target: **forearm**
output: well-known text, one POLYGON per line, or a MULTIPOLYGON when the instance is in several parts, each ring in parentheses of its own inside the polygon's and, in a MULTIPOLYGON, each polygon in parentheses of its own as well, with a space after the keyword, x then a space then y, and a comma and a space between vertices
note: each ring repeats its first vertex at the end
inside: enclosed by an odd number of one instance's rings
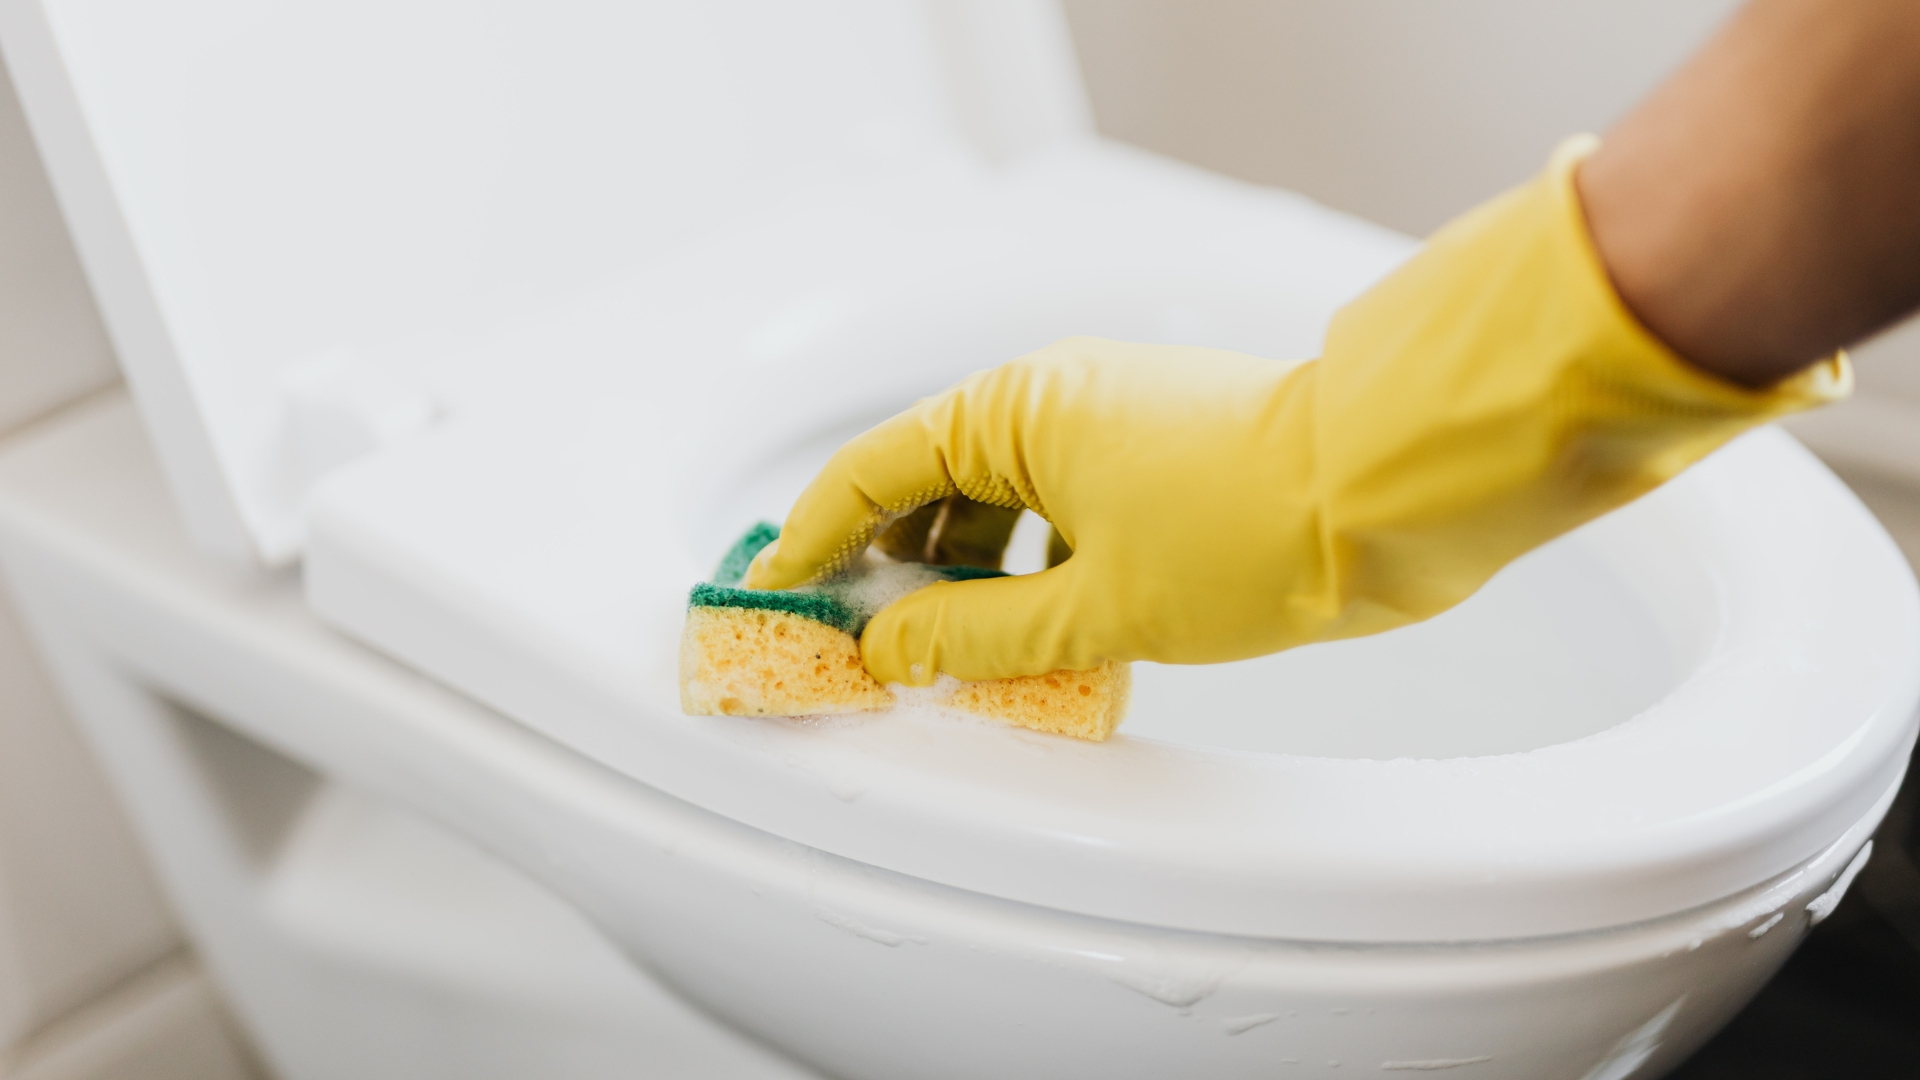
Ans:
POLYGON ((1904 0, 1755 0, 1669 82, 1620 123, 1578 175, 1590 230, 1620 296, 1650 330, 1696 365, 1744 385, 1763 386, 1887 325, 1920 304, 1920 4, 1904 0))

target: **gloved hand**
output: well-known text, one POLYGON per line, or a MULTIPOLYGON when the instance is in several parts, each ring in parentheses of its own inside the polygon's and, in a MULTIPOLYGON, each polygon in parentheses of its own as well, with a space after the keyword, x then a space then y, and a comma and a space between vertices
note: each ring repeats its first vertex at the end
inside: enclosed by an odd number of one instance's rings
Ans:
POLYGON ((862 656, 876 679, 926 685, 941 671, 969 681, 1092 667, 1104 660, 1203 663, 1252 657, 1307 643, 1374 633, 1430 617, 1462 601, 1516 556, 1655 487, 1744 429, 1786 412, 1845 395, 1852 378, 1842 354, 1760 392, 1727 383, 1681 361, 1633 320, 1612 289, 1590 241, 1571 178, 1591 139, 1564 144, 1542 176, 1449 224, 1414 258, 1335 316, 1321 359, 1291 363, 1216 350, 1073 338, 974 376, 856 438, 839 450, 794 506, 778 542, 750 567, 749 587, 788 588, 845 567, 891 519, 957 491, 991 506, 1031 508, 1056 526, 1072 556, 1035 575, 932 585, 886 608, 864 630, 862 656))

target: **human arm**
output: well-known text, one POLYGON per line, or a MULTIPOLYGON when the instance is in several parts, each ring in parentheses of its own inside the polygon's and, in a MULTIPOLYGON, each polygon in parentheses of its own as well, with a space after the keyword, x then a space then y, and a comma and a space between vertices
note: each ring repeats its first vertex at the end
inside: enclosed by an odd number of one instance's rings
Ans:
POLYGON ((1757 0, 1743 8, 1695 57, 1609 133, 1606 142, 1579 170, 1578 184, 1594 240, 1618 293, 1643 323, 1682 356, 1711 372, 1748 386, 1762 386, 1876 332, 1920 304, 1920 4, 1898 0, 1757 0))
MULTIPOLYGON (((1808 341, 1844 342, 1844 319, 1806 319, 1825 328, 1791 344, 1698 351, 1688 335, 1739 322, 1738 305, 1689 303, 1686 277, 1664 276, 1656 219, 1622 196, 1672 147, 1645 134, 1604 167, 1585 144, 1569 143, 1540 177, 1449 224, 1416 257, 1336 316, 1322 357, 1299 364, 1199 350, 1075 339, 979 375, 847 444, 796 505, 780 542, 755 563, 749 584, 785 588, 833 569, 901 512, 954 491, 997 505, 1029 507, 1052 520, 1074 552, 1060 567, 1020 578, 935 585, 881 612, 862 637, 863 658, 880 679, 924 683, 941 670, 969 680, 1087 667, 1102 660, 1223 661, 1382 630, 1428 617, 1461 601, 1514 557, 1649 490, 1753 424, 1845 394, 1849 378, 1843 357, 1799 354, 1808 341), (1581 196, 1598 183, 1604 234, 1591 230, 1581 196), (1610 270, 1633 286, 1616 292, 1610 270)), ((1730 272, 1724 295, 1762 305, 1781 272, 1763 265, 1730 272)), ((1742 258, 1780 257, 1778 243, 1732 249, 1742 258)), ((1689 224, 1695 197, 1668 213, 1668 229, 1689 224)), ((1695 252, 1710 263, 1716 243, 1695 241, 1695 252)))

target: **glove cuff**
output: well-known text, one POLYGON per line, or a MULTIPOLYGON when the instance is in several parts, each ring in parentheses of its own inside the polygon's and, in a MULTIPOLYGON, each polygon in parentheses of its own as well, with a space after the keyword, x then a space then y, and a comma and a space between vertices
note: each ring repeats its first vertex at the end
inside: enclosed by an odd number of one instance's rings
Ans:
POLYGON ((1422 251, 1336 315, 1322 360, 1293 389, 1311 397, 1310 452, 1325 585, 1308 606, 1327 622, 1317 637, 1352 636, 1427 617, 1464 599, 1513 558, 1654 488, 1742 432, 1769 419, 1844 397, 1852 384, 1849 363, 1841 352, 1771 387, 1752 389, 1724 380, 1683 360, 1636 319, 1615 290, 1589 233, 1575 182, 1577 166, 1599 143, 1586 135, 1566 141, 1536 179, 1469 212, 1435 233, 1422 251))
POLYGON ((1769 386, 1755 389, 1729 381, 1680 357, 1635 317, 1615 288, 1590 231, 1576 182, 1578 166, 1600 148, 1601 140, 1593 134, 1577 134, 1562 141, 1554 150, 1540 183, 1553 198, 1570 248, 1567 254, 1581 265, 1592 292, 1591 303, 1602 310, 1624 340, 1614 359, 1624 380, 1662 386, 1666 393, 1689 403, 1752 416, 1755 423, 1847 398, 1853 389, 1853 370, 1848 356, 1843 349, 1769 386))

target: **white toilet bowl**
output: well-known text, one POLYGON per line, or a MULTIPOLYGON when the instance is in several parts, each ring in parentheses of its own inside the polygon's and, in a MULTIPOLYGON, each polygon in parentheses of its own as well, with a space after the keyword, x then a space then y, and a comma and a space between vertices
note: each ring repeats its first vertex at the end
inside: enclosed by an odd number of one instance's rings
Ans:
MULTIPOLYGON (((1748 712, 1747 726, 1705 735, 1718 718, 1685 708, 1688 687, 1751 658, 1809 680, 1836 662, 1815 640, 1776 651, 1724 620, 1686 675, 1654 708, 1596 735, 1522 753, 1423 760, 1314 757, 1125 737, 1096 748, 954 721, 715 724, 641 706, 609 718, 592 693, 517 724, 316 624, 287 579, 236 573, 193 552, 171 514, 127 403, 108 400, 0 458, 0 538, 10 584, 143 831, 186 922, 271 1062, 288 1077, 611 1075, 799 1077, 755 1042, 835 1077, 1267 1076, 1279 1069, 1458 1070, 1489 1077, 1655 1077, 1730 1017, 1839 897, 1895 787, 1912 732, 1905 670, 1913 603, 1882 536, 1841 487, 1777 433, 1747 441, 1656 498, 1655 508, 1727 500, 1741 466, 1769 470, 1768 500, 1841 525, 1830 566, 1880 579, 1874 593, 1838 596, 1888 649, 1839 680, 1880 672, 1878 709, 1748 712), (753 1038, 741 1043, 588 955, 597 934, 700 1010, 753 1038), (720 813, 663 790, 678 779, 718 776, 717 754, 736 772, 734 812, 720 813), (528 729, 613 719, 584 755, 528 729), (467 864, 417 813, 514 868, 467 864), (534 912, 524 874, 594 927, 534 912), (1759 773, 1742 747, 1805 740, 1759 773), (683 739, 629 739, 665 727, 683 739)), ((1875 653, 1807 606, 1804 623, 1858 656, 1875 653)))
POLYGON ((1920 690, 1920 603, 1901 555, 1850 492, 1783 433, 1755 432, 1657 492, 1519 561, 1454 613, 1395 633, 1206 670, 1141 667, 1134 716, 1101 746, 940 717, 883 715, 798 722, 681 716, 672 667, 685 590, 743 525, 778 515, 838 438, 970 370, 1075 332, 1310 356, 1332 311, 1411 250, 1406 239, 1317 207, 1099 143, 1076 121, 1044 5, 760 9, 778 31, 742 38, 726 7, 560 5, 447 27, 424 2, 350 10, 322 27, 283 12, 236 17, 211 4, 111 12, 103 0, 42 0, 0 9, 3 40, 138 401, 101 400, 0 454, 0 555, 21 606, 141 828, 184 920, 271 1063, 289 1078, 461 1076, 1232 1077, 1351 1068, 1569 1080, 1658 1075, 1729 1017, 1843 892, 1902 776, 1920 690), (428 154, 410 157, 408 108, 451 119, 428 154), (626 159, 584 132, 643 131, 665 149, 626 159), (308 89, 346 55, 363 77, 317 105, 308 89), (498 147, 537 146, 577 170, 559 179, 498 147), (507 54, 527 63, 510 111, 493 98, 507 54), (645 46, 648 65, 606 56, 609 37, 645 46), (764 182, 754 150, 804 164, 764 182), (398 154, 413 168, 389 192, 379 170, 398 154), (953 94, 971 142, 932 103, 953 94), (223 564, 209 546, 283 568, 223 564), (379 48, 348 29, 380 20, 379 48))

